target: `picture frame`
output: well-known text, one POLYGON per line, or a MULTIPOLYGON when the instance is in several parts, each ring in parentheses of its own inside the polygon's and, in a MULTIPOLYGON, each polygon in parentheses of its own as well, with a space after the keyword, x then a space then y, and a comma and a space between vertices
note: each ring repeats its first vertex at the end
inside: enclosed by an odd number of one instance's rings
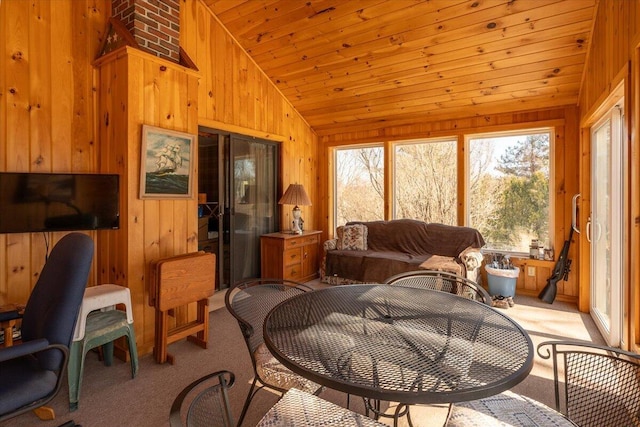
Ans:
POLYGON ((170 199, 193 198, 195 165, 194 156, 195 135, 148 125, 143 125, 142 130, 140 188, 140 199, 170 199))

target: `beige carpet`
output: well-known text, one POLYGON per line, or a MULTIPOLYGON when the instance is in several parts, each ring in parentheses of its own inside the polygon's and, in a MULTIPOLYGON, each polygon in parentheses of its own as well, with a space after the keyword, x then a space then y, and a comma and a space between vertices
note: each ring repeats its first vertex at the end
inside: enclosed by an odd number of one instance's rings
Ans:
MULTIPOLYGON (((184 386, 207 373, 223 369, 232 370, 236 375, 236 385, 231 391, 233 414, 239 415, 251 381, 251 363, 237 324, 230 314, 223 307, 210 313, 210 348, 205 350, 184 341, 172 344, 168 349, 176 358, 176 365, 157 365, 150 354, 140 358, 140 374, 132 381, 128 364, 117 359, 112 367, 104 367, 97 359, 97 355, 90 352, 84 374, 78 410, 70 414, 68 408, 68 392, 66 383, 50 406, 54 408, 58 417, 52 421, 40 421, 32 412, 0 424, 0 427, 27 426, 47 427, 58 426, 69 420, 73 420, 84 427, 121 426, 151 427, 168 425, 169 409, 174 398, 184 386)), ((535 345, 544 340, 571 338, 603 343, 589 315, 579 313, 574 305, 559 302, 549 305, 535 298, 515 296, 516 307, 505 309, 504 313, 514 318, 529 332, 535 345)), ((550 365, 536 356, 534 369, 527 379, 515 387, 515 390, 553 407, 552 379, 550 365)), ((277 400, 277 396, 263 390, 255 398, 243 425, 252 427, 277 400)), ((415 424, 422 426, 442 425, 440 418, 445 411, 431 408, 414 408, 411 413, 415 424)), ((327 389, 321 396, 343 406, 346 402, 344 394, 327 389)), ((352 409, 362 411, 361 399, 351 397, 352 409)), ((217 294, 214 303, 220 305, 222 294, 217 294)))

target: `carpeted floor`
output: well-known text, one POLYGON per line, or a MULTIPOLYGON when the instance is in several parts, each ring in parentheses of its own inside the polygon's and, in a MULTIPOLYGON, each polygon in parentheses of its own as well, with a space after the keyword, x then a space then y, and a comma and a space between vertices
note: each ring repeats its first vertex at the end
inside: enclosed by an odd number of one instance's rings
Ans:
MULTIPOLYGON (((118 426, 152 427, 159 426, 168 426, 169 409, 174 398, 182 388, 195 379, 213 371, 226 369, 236 373, 236 386, 231 390, 232 410, 235 415, 239 415, 252 378, 251 362, 236 322, 223 305, 217 304, 222 307, 210 312, 210 347, 205 350, 184 341, 172 344, 168 349, 176 358, 176 365, 157 364, 150 354, 140 358, 140 374, 134 379, 130 379, 129 364, 117 359, 112 367, 105 367, 98 361, 95 353, 89 353, 83 379, 79 409, 71 414, 68 408, 68 390, 65 384, 50 406, 56 411, 57 419, 52 421, 40 421, 32 412, 0 424, 0 427, 20 426, 58 427, 71 419, 85 427, 118 426)), ((544 340, 569 338, 604 343, 588 314, 579 313, 574 305, 558 302, 548 305, 535 298, 515 296, 515 307, 504 309, 504 313, 514 318, 529 332, 535 345, 544 340)), ((550 364, 536 356, 534 369, 527 379, 512 389, 553 407, 552 378, 550 364)), ((254 426, 279 397, 270 392, 262 391, 255 397, 243 426, 254 426)), ((442 417, 445 412, 442 408, 417 408, 411 412, 414 423, 421 426, 431 426, 442 425, 442 417)), ((321 396, 343 406, 347 403, 345 394, 326 389, 321 396)), ((361 399, 351 398, 351 409, 362 412, 361 399)), ((222 295, 218 293, 215 298, 219 303, 222 295)))

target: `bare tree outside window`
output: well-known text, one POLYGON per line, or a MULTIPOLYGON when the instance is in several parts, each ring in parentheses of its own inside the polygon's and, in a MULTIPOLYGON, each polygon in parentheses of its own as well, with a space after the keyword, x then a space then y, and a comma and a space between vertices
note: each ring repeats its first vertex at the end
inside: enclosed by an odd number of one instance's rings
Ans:
POLYGON ((469 178, 469 226, 479 229, 487 242, 486 248, 491 249, 527 253, 531 240, 536 239, 543 243, 549 242, 550 166, 550 131, 531 134, 475 138, 469 139, 469 159, 470 163, 469 178))
POLYGON ((457 141, 423 141, 409 142, 395 145, 394 196, 395 218, 406 218, 453 225, 457 225, 457 141))
POLYGON ((365 221, 384 220, 384 150, 382 146, 372 147, 341 149, 336 150, 336 226, 343 225, 348 222, 358 220, 365 221))

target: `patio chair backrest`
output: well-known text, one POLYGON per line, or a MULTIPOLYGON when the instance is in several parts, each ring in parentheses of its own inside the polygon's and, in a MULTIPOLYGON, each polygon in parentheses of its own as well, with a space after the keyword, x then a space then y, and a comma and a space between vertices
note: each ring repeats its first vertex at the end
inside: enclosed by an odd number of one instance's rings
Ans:
POLYGON ((218 371, 197 379, 183 389, 174 400, 170 412, 170 427, 235 427, 235 423, 231 412, 228 391, 233 385, 235 381, 235 375, 229 371, 218 371), (187 419, 183 424, 183 418, 187 419))
POLYGON ((640 412, 640 355, 615 348, 582 342, 568 341, 547 341, 539 344, 537 350, 539 356, 544 359, 552 358, 553 364, 556 409, 564 414, 573 422, 581 427, 620 426, 640 426, 639 416, 640 412))
POLYGON ((248 349, 254 370, 254 378, 237 425, 241 425, 248 410, 250 403, 257 392, 263 388, 268 388, 281 394, 293 386, 304 389, 310 389, 321 390, 318 385, 295 374, 276 361, 263 343, 263 327, 266 317, 271 310, 280 303, 292 297, 314 289, 293 281, 278 279, 248 279, 237 283, 227 290, 225 297, 225 304, 229 312, 236 318, 248 349))
POLYGON ((228 290, 225 296, 225 304, 232 315, 237 319, 250 352, 252 356, 257 347, 263 343, 263 324, 268 313, 278 304, 296 295, 313 290, 307 286, 293 281, 278 279, 250 279, 238 283, 228 290))
POLYGON ((444 292, 456 294, 491 306, 491 297, 486 290, 474 282, 466 278, 447 272, 427 270, 417 270, 392 276, 384 282, 391 285, 436 290, 444 292))

